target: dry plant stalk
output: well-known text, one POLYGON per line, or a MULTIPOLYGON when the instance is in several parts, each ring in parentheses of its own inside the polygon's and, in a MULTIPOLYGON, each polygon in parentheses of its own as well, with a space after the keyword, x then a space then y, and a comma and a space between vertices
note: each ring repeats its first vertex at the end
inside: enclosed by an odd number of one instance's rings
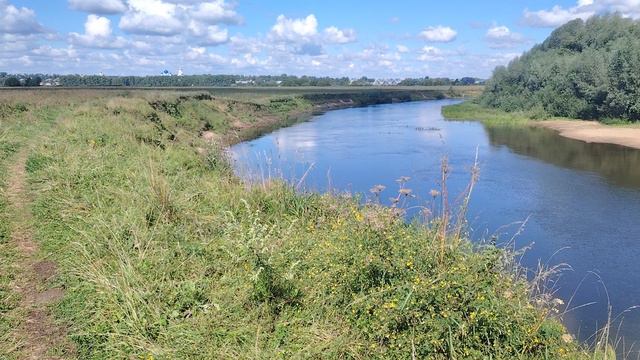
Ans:
POLYGON ((448 160, 447 157, 443 157, 441 165, 441 198, 442 210, 441 219, 440 248, 439 261, 442 263, 444 259, 445 246, 446 240, 448 223, 449 219, 448 199, 447 186, 447 180, 449 172, 448 160))

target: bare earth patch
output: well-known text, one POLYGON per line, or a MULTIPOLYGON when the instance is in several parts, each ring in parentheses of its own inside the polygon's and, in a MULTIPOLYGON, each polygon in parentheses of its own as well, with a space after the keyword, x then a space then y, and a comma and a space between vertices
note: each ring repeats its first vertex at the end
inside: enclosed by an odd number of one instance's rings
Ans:
POLYGON ((19 259, 15 267, 18 273, 17 280, 14 286, 17 293, 21 295, 20 306, 15 310, 23 320, 20 326, 14 332, 14 337, 20 345, 21 355, 26 359, 59 359, 48 354, 51 349, 71 348, 65 344, 66 334, 65 328, 54 322, 47 306, 60 300, 64 294, 63 290, 59 288, 46 289, 47 282, 56 275, 56 264, 50 261, 38 261, 38 245, 33 238, 33 231, 31 223, 31 215, 28 205, 30 201, 26 189, 26 174, 25 165, 28 153, 24 150, 16 158, 13 165, 8 169, 10 176, 8 180, 6 192, 9 203, 13 211, 13 223, 11 235, 11 240, 19 251, 19 259))
POLYGON ((605 125, 594 121, 551 120, 539 122, 537 125, 558 131, 560 135, 569 138, 583 141, 591 143, 600 143, 615 144, 633 148, 640 149, 640 128, 626 127, 617 127, 605 125))

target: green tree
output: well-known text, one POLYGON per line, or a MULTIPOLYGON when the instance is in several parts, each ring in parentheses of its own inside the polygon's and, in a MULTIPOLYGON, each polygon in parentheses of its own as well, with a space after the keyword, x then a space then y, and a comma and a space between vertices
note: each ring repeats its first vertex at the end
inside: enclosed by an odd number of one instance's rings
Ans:
POLYGON ((20 80, 16 77, 7 77, 4 82, 4 86, 11 87, 17 87, 21 86, 20 80))

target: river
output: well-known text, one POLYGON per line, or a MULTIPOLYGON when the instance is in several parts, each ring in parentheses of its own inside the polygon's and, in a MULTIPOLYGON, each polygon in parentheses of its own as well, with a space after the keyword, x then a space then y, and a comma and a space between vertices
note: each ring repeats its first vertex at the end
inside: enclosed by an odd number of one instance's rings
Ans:
POLYGON ((240 176, 258 181, 279 176, 312 191, 330 191, 358 193, 371 199, 370 187, 380 184, 387 187, 380 198, 387 199, 395 195, 398 185, 395 180, 403 176, 411 177, 406 185, 417 196, 408 204, 410 217, 421 206, 430 204, 430 189, 440 190, 441 162, 446 156, 450 169, 448 192, 453 200, 466 189, 477 152, 481 175, 472 195, 468 216, 471 237, 475 242, 496 238, 499 243, 504 243, 515 237, 516 248, 529 247, 520 263, 533 270, 540 261, 548 266, 564 264, 568 267, 553 285, 557 296, 564 300, 570 310, 562 319, 569 330, 581 340, 589 342, 597 329, 607 322, 609 304, 614 322, 613 337, 624 337, 626 349, 640 339, 640 310, 631 309, 640 303, 640 151, 613 145, 590 144, 561 137, 551 130, 528 127, 486 127, 478 121, 444 121, 440 108, 457 100, 429 101, 382 105, 333 111, 315 117, 310 121, 276 131, 254 140, 238 144, 231 149, 236 171, 240 176))

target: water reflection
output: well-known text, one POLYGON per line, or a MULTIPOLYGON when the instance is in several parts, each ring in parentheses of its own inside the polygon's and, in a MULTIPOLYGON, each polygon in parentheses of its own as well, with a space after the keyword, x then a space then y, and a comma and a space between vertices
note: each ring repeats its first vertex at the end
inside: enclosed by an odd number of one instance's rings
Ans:
POLYGON ((615 185, 636 188, 640 187, 640 151, 618 145, 590 143, 558 136, 555 131, 538 127, 487 126, 486 129, 492 146, 507 146, 515 153, 534 157, 555 165, 578 170, 596 172, 615 185))

